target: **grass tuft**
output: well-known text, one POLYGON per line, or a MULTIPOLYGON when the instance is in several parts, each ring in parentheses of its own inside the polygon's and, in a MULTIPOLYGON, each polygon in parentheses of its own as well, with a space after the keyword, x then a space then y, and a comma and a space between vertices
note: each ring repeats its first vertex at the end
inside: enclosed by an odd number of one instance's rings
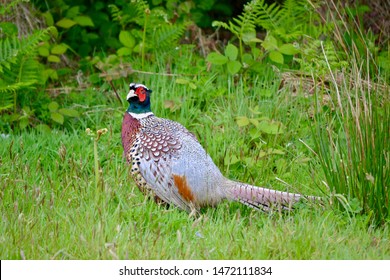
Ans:
MULTIPOLYGON (((336 205, 344 209, 350 214, 363 213, 369 216, 375 225, 384 225, 389 219, 390 176, 389 127, 390 122, 389 89, 388 85, 378 76, 375 81, 371 79, 370 74, 376 66, 369 48, 365 46, 364 52, 360 54, 357 47, 353 45, 352 52, 345 55, 351 60, 348 70, 341 73, 334 72, 328 63, 331 87, 328 92, 330 99, 330 105, 325 111, 319 101, 323 98, 318 90, 316 97, 316 107, 314 137, 319 157, 326 180, 325 184, 329 191, 332 202, 336 205)), ((336 29, 336 38, 343 40, 341 34, 342 30, 336 29)), ((356 26, 356 30, 348 31, 361 35, 360 29, 356 26)), ((323 51, 326 63, 328 60, 324 50, 323 51)), ((343 46, 343 41, 338 44, 343 46)))

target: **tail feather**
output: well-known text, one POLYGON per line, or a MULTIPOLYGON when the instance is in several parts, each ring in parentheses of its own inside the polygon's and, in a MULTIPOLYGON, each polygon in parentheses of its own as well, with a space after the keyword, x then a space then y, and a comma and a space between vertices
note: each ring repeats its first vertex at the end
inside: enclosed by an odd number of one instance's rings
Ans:
POLYGON ((321 199, 319 197, 309 196, 304 196, 300 194, 286 192, 260 187, 250 185, 242 183, 237 182, 233 182, 233 186, 229 190, 228 197, 232 200, 238 201, 250 207, 262 210, 268 212, 273 208, 285 210, 289 210, 293 209, 294 204, 303 199, 315 202, 321 199))

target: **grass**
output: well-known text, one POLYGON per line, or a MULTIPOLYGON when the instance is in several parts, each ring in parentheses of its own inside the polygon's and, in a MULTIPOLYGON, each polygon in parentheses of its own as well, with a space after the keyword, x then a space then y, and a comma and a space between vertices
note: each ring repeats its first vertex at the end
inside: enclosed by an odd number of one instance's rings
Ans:
MULTIPOLYGON (((73 131, 55 131, 51 134, 28 132, 0 139, 0 198, 1 202, 0 241, 0 259, 7 259, 380 259, 390 259, 389 228, 387 224, 377 228, 372 226, 369 215, 348 215, 327 205, 323 208, 304 205, 292 213, 278 213, 264 214, 235 203, 224 202, 216 207, 204 209, 199 218, 191 218, 185 212, 172 208, 161 207, 143 197, 129 176, 129 168, 124 160, 120 139, 121 118, 125 108, 103 105, 80 119, 80 128, 73 131), (108 132, 100 137, 94 153, 94 140, 84 132, 87 126, 94 130, 107 128, 108 132), (98 185, 95 181, 95 152, 99 157, 100 169, 98 185)), ((176 83, 174 79, 160 76, 138 78, 154 90, 152 109, 157 115, 178 121, 194 132, 225 175, 230 178, 284 190, 289 189, 307 194, 320 195, 328 191, 318 188, 324 176, 320 166, 307 146, 314 146, 307 111, 312 109, 311 101, 302 95, 292 96, 287 88, 278 92, 278 78, 270 74, 252 84, 210 76, 200 81, 196 89, 176 83), (239 116, 254 118, 266 117, 282 124, 285 132, 278 134, 257 133, 255 124, 239 127, 236 121, 239 116), (265 96, 264 88, 271 90, 271 96, 265 96), (266 154, 271 148, 281 152, 266 154)), ((128 89, 122 88, 122 98, 128 89)))
MULTIPOLYGON (((329 70, 330 82, 329 100, 332 113, 324 113, 321 106, 316 105, 315 122, 316 135, 315 139, 320 161, 326 178, 326 183, 333 197, 334 202, 347 211, 353 213, 364 213, 372 216, 372 220, 378 225, 388 222, 390 216, 389 199, 390 195, 389 140, 390 107, 388 91, 389 87, 385 80, 386 75, 379 75, 379 70, 367 45, 366 40, 357 25, 353 32, 357 32, 359 40, 352 41, 351 45, 354 50, 351 55, 348 73, 342 73, 331 70, 327 55, 323 54, 329 70), (359 41, 364 43, 364 51, 359 53, 357 45, 359 41), (370 76, 374 73, 374 78, 370 76)), ((336 28, 336 38, 342 38, 343 29, 336 28)), ((339 46, 344 40, 340 39, 339 46)), ((348 25, 344 21, 344 27, 348 25)))
MULTIPOLYGON (((318 113, 316 117, 317 126, 316 137, 319 154, 330 191, 335 194, 334 201, 350 212, 364 212, 373 216, 373 220, 378 224, 384 223, 389 215, 389 163, 389 137, 390 109, 387 95, 382 96, 378 85, 373 84, 370 89, 359 86, 351 92, 345 84, 333 95, 334 116, 318 113), (345 97, 339 96, 341 91, 345 97)), ((353 83, 352 79, 345 83, 353 83)))

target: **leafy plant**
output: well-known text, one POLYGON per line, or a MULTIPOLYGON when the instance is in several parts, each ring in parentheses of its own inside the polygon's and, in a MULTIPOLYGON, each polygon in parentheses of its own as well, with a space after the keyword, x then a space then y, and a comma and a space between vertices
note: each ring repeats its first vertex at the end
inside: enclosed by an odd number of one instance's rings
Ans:
POLYGON ((283 55, 290 56, 300 52, 291 42, 298 39, 303 33, 301 28, 304 22, 304 19, 309 9, 305 6, 304 1, 288 0, 281 7, 276 3, 269 5, 263 0, 254 0, 247 4, 244 8, 243 14, 233 19, 234 22, 225 23, 217 21, 213 22, 213 26, 226 28, 235 35, 239 40, 240 52, 240 56, 243 57, 243 43, 249 46, 253 49, 257 43, 260 43, 267 52, 271 61, 280 64, 284 64, 284 60, 283 55), (256 31, 256 27, 262 27, 268 32, 264 42, 257 38, 256 31))
MULTIPOLYGON (((306 45, 305 41, 313 37, 318 38, 325 29, 322 25, 313 30, 309 28, 314 22, 319 20, 318 14, 308 5, 307 1, 293 0, 287 0, 281 5, 274 3, 269 5, 263 0, 253 0, 246 5, 242 14, 228 23, 217 21, 213 21, 213 26, 225 28, 234 34, 238 41, 239 49, 237 60, 241 65, 234 68, 237 71, 227 71, 232 74, 242 70, 248 69, 258 72, 263 71, 261 64, 267 61, 279 67, 296 68, 304 55, 303 50, 307 51, 312 45, 306 45), (257 33, 260 28, 266 30, 266 37, 262 40, 257 37, 257 33)), ((218 65, 227 63, 227 60, 221 60, 221 55, 215 52, 211 52, 207 58, 210 63, 218 65)), ((319 48, 313 49, 321 54, 319 48)))
POLYGON ((16 111, 17 94, 23 90, 29 90, 33 89, 42 82, 41 76, 39 75, 41 66, 37 58, 36 53, 39 43, 43 41, 53 29, 51 28, 40 30, 38 30, 26 37, 21 39, 18 38, 18 33, 10 35, 0 38, 0 93, 2 93, 2 99, 3 103, 0 107, 0 111, 12 108, 15 113, 16 111))
POLYGON ((244 6, 243 14, 238 16, 237 18, 233 18, 234 23, 230 21, 229 24, 222 22, 218 21, 214 21, 213 24, 214 27, 222 27, 228 30, 238 38, 239 42, 239 53, 241 58, 244 53, 243 44, 253 45, 262 41, 256 37, 256 25, 255 20, 257 16, 256 13, 256 6, 263 3, 256 1, 252 1, 244 6))
POLYGON ((262 46, 268 54, 269 59, 274 63, 281 65, 285 64, 289 57, 291 62, 291 57, 299 53, 300 53, 300 51, 294 44, 290 43, 281 43, 273 36, 268 33, 265 39, 262 43, 262 46))
MULTIPOLYGON (((57 29, 53 26, 42 29, 36 29, 30 34, 23 36, 19 34, 19 28, 22 28, 11 22, 5 22, 7 27, 0 37, 0 112, 5 130, 18 129, 22 130, 30 125, 40 129, 49 130, 49 127, 44 122, 50 120, 63 125, 64 116, 74 117, 78 116, 78 112, 73 109, 65 108, 60 108, 57 102, 51 102, 46 94, 42 94, 41 89, 46 83, 49 77, 53 79, 58 78, 56 70, 47 67, 39 61, 40 56, 47 57, 46 63, 57 62, 54 58, 59 59, 57 55, 64 53, 67 48, 65 44, 57 44, 50 46, 49 41, 51 35, 57 36, 57 29), (45 118, 47 114, 46 109, 49 109, 50 119, 45 118)), ((7 7, 0 8, 0 12, 13 11, 7 7)), ((9 5, 15 8, 19 1, 13 1, 9 5)))
POLYGON ((310 38, 306 38, 306 42, 301 46, 300 55, 299 57, 294 57, 294 61, 298 62, 299 66, 300 66, 299 70, 303 73, 312 74, 316 77, 323 79, 328 76, 329 72, 329 68, 333 71, 339 71, 349 66, 349 63, 344 59, 344 55, 336 50, 336 46, 335 43, 329 40, 324 41, 317 39, 310 38))
POLYGON ((207 57, 206 60, 211 63, 217 65, 226 65, 228 73, 232 74, 233 75, 237 73, 241 70, 242 66, 241 62, 239 61, 238 60, 238 51, 237 47, 232 44, 228 44, 226 48, 225 49, 225 55, 215 52, 210 53, 207 57))
POLYGON ((53 101, 48 104, 48 108, 50 112, 51 118, 54 121, 62 125, 66 116, 69 117, 79 117, 79 113, 77 110, 69 108, 59 108, 59 104, 57 102, 53 101))
MULTIPOLYGON (((79 56, 84 57, 91 55, 96 52, 106 51, 110 49, 115 49, 120 45, 117 36, 119 31, 118 24, 110 19, 110 12, 104 2, 98 1, 92 5, 86 0, 79 1, 59 0, 48 2, 47 1, 35 0, 34 4, 39 7, 46 22, 47 26, 56 26, 59 30, 57 36, 55 36, 61 47, 57 50, 63 53, 65 47, 73 53, 79 56)), ((51 57, 53 59, 57 61, 58 59, 51 57)), ((54 53, 55 56, 59 54, 54 53)))
POLYGON ((119 33, 119 40, 123 46, 117 52, 118 55, 123 56, 130 56, 133 52, 141 54, 141 65, 144 66, 145 54, 149 52, 165 53, 173 50, 177 47, 179 39, 181 38, 185 31, 188 24, 187 22, 177 22, 173 24, 169 22, 167 13, 161 9, 154 9, 150 10, 148 3, 145 1, 140 0, 138 1, 133 1, 122 7, 122 9, 113 4, 109 6, 112 12, 112 16, 115 21, 119 22, 123 30, 119 33))

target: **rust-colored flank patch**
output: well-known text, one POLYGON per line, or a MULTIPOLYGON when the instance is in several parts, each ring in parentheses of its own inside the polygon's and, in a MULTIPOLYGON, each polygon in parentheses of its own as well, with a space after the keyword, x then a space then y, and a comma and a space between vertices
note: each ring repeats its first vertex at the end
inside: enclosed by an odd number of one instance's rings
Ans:
POLYGON ((177 188, 180 195, 187 201, 194 201, 194 196, 192 192, 191 191, 190 187, 189 187, 185 176, 173 175, 174 183, 177 188))

